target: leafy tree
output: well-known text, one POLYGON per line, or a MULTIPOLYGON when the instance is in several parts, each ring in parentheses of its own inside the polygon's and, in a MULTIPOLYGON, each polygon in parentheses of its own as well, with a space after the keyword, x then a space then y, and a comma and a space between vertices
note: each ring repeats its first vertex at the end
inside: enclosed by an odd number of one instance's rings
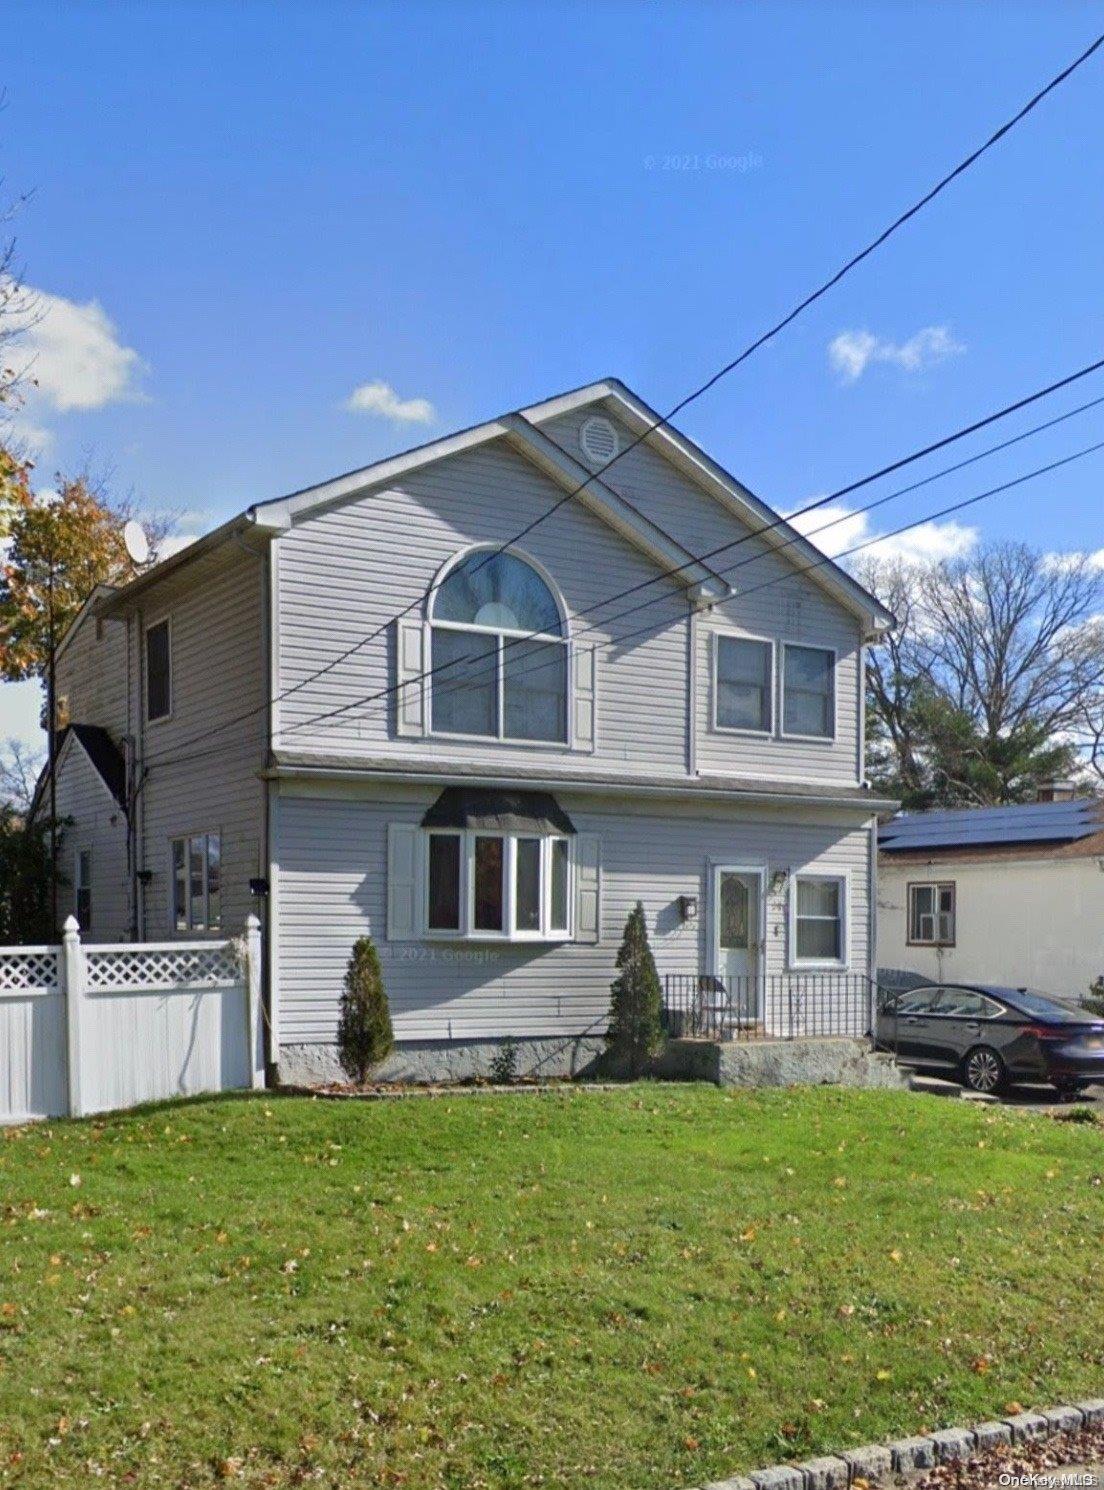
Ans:
MULTIPOLYGON (((8 454, 8 479, 0 462, 0 534, 8 539, 8 551, 0 572, 0 677, 14 682, 43 673, 49 656, 52 615, 54 639, 59 639, 98 583, 124 583, 137 573, 123 542, 123 525, 133 515, 129 504, 112 504, 102 488, 85 476, 59 478, 57 493, 51 500, 42 500, 31 492, 28 466, 8 454)), ((157 520, 155 540, 164 535, 168 521, 157 520)))
POLYGON ((1048 556, 1016 543, 995 544, 968 558, 927 565, 867 562, 858 575, 898 617, 896 629, 868 653, 868 771, 874 784, 901 798, 906 807, 1003 804, 1032 800, 1041 782, 1078 771, 1080 738, 1091 738, 1090 719, 1104 715, 1104 576, 1088 555, 1048 556))
POLYGON ((371 1069, 389 1054, 394 1044, 393 1028, 377 949, 370 937, 361 937, 355 942, 346 972, 341 1002, 337 1040, 340 1062, 347 1075, 359 1084, 365 1083, 371 1069))
POLYGON ((648 1059, 658 1052, 663 1042, 661 985, 649 941, 643 904, 638 901, 628 918, 616 962, 620 974, 611 985, 610 1022, 606 1037, 609 1049, 617 1064, 626 1066, 633 1077, 642 1072, 648 1059))
POLYGON ((0 806, 0 943, 7 945, 48 943, 56 940, 56 931, 52 923, 49 824, 41 820, 28 824, 25 817, 7 804, 0 806))

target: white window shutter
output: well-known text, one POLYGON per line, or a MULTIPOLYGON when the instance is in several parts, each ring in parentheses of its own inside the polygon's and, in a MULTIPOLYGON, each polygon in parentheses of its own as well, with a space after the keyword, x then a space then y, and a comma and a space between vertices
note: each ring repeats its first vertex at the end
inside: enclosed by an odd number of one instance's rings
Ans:
POLYGON ((583 751, 594 751, 596 739, 596 654, 594 646, 572 643, 572 678, 573 744, 576 749, 583 751))
POLYGON ((419 837, 418 829, 410 825, 393 823, 388 825, 387 864, 387 940, 392 941, 413 940, 417 934, 419 905, 418 884, 418 859, 419 837))
POLYGON ((597 943, 600 936, 600 842, 598 834, 576 834, 575 847, 575 867, 576 871, 575 902, 576 910, 575 941, 597 943))
POLYGON ((426 689, 424 675, 427 671, 425 629, 421 620, 415 617, 400 617, 396 623, 396 725, 398 735, 420 736, 425 734, 426 689))

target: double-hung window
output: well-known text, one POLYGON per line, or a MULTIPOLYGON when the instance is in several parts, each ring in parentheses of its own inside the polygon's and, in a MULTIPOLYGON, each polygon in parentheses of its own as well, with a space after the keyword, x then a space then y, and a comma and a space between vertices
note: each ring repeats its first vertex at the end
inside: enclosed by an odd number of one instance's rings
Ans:
POLYGON ((954 946, 956 934, 956 888, 954 882, 937 883, 913 883, 908 885, 908 944, 913 945, 954 946))
POLYGON ((151 722, 168 717, 172 708, 171 651, 170 619, 166 618, 146 628, 145 634, 146 694, 146 719, 151 722))
POLYGON ((794 880, 791 903, 791 962, 796 965, 844 966, 847 961, 847 882, 845 876, 825 875, 797 875, 794 880))
POLYGON ((436 588, 431 609, 430 693, 432 729, 436 733, 524 742, 567 743, 568 733, 568 647, 563 612, 549 585, 531 565, 513 553, 479 550, 465 556, 436 588))
POLYGON ((715 723, 717 728, 770 734, 773 726, 772 691, 773 669, 773 647, 771 642, 718 634, 716 638, 715 663, 715 723))
POLYGON ((81 931, 87 938, 91 928, 92 908, 92 849, 81 849, 76 853, 74 882, 75 896, 75 915, 81 931))
POLYGON ((784 646, 782 724, 783 734, 791 736, 831 739, 835 733, 835 653, 830 649, 788 643, 784 646))
POLYGON ((427 830, 425 921, 428 935, 457 938, 554 941, 568 938, 571 865, 570 841, 566 837, 495 833, 480 829, 450 830, 427 830))
POLYGON ((173 925, 177 932, 217 930, 221 925, 221 841, 219 833, 203 833, 171 840, 172 903, 173 925))

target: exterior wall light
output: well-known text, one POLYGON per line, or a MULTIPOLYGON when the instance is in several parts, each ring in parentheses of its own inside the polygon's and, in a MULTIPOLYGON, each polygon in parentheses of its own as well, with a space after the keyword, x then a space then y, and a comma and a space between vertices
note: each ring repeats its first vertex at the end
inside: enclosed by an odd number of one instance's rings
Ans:
POLYGON ((677 900, 681 921, 686 922, 696 918, 698 911, 698 897, 694 895, 680 895, 677 900))

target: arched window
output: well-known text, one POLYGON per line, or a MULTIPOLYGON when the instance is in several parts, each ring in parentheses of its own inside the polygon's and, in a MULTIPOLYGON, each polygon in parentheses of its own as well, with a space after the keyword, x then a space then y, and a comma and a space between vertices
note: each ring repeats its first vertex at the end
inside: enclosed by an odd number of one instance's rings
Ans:
POLYGON ((509 740, 567 742, 567 639, 564 612, 550 585, 530 563, 512 553, 476 550, 460 559, 436 588, 431 605, 431 707, 434 732, 509 740))

